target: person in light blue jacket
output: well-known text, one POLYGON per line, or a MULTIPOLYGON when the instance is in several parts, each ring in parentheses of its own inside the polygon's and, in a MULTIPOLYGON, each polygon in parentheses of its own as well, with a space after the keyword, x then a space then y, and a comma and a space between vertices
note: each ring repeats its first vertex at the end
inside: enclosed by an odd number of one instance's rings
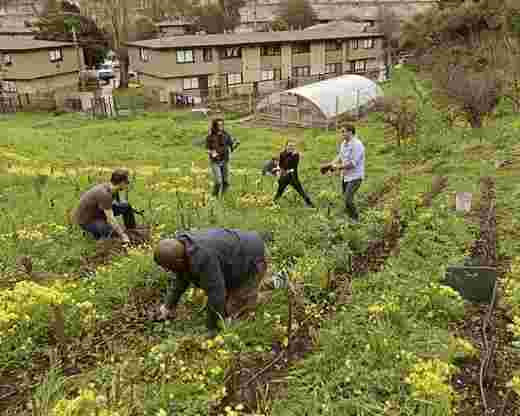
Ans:
POLYGON ((359 214, 354 202, 354 197, 363 182, 365 174, 365 149, 363 144, 356 135, 356 131, 355 126, 348 124, 344 124, 339 127, 340 134, 343 140, 340 146, 339 152, 337 156, 331 163, 333 168, 341 170, 342 188, 345 199, 345 208, 346 212, 354 223, 359 222, 359 214))

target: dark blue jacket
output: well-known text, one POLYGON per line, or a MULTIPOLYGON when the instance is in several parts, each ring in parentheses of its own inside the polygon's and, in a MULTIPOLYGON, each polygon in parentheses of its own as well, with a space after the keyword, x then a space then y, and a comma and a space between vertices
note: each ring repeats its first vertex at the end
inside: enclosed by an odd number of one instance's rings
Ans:
POLYGON ((224 317, 225 297, 225 289, 231 289, 240 287, 256 276, 258 262, 265 260, 265 243, 257 232, 247 232, 231 229, 210 229, 196 232, 182 232, 177 234, 176 238, 185 243, 190 264, 190 272, 182 273, 177 273, 166 299, 166 304, 171 308, 176 306, 181 296, 191 284, 199 288, 204 289, 208 297, 208 314, 207 325, 210 330, 217 329, 217 324, 220 317, 224 317))

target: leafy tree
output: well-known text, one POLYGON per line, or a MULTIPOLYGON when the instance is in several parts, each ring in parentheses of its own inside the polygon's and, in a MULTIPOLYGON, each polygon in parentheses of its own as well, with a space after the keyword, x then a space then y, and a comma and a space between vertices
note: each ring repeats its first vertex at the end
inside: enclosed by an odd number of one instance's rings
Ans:
POLYGON ((516 17, 519 6, 517 1, 482 0, 478 2, 466 2, 439 9, 433 8, 417 17, 403 28, 402 46, 414 51, 419 60, 421 70, 429 71, 437 90, 447 97, 451 107, 455 106, 474 128, 481 127, 485 118, 495 109, 501 96, 510 97, 516 111, 520 111, 520 81, 519 42, 515 39, 516 17))
POLYGON ((197 28, 211 34, 228 32, 232 31, 240 24, 241 18, 239 11, 245 4, 245 0, 220 0, 216 3, 211 3, 192 8, 191 15, 194 18, 197 28))
POLYGON ((461 65, 439 65, 435 72, 434 85, 456 105, 473 128, 482 128, 485 117, 491 114, 498 104, 502 94, 503 84, 499 74, 495 71, 489 70, 478 72, 469 70, 461 65))
POLYGON ((280 17, 276 17, 271 24, 271 29, 274 31, 285 31, 289 30, 289 26, 287 22, 281 18, 280 17))
POLYGON ((278 19, 286 23, 287 26, 292 29, 303 29, 313 25, 317 20, 317 15, 312 6, 309 0, 285 0, 281 5, 278 14, 278 19))
POLYGON ((56 3, 49 3, 36 23, 39 30, 36 39, 73 42, 73 29, 76 30, 78 43, 83 50, 85 62, 86 66, 94 66, 104 60, 105 54, 108 47, 107 34, 98 27, 92 18, 80 15, 79 8, 73 4, 66 2, 60 4, 56 3))
POLYGON ((128 88, 129 59, 127 42, 148 38, 156 30, 153 20, 146 13, 140 14, 136 12, 136 0, 82 0, 81 9, 83 14, 90 15, 94 18, 97 23, 108 35, 108 43, 110 48, 116 53, 120 63, 120 88, 128 88))

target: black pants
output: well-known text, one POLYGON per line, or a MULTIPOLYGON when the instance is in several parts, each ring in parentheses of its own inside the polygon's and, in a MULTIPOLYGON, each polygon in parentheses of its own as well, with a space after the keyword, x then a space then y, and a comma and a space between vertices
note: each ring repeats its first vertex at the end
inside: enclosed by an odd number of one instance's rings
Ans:
POLYGON ((302 186, 296 173, 291 173, 280 177, 278 183, 278 189, 274 199, 276 201, 280 198, 288 186, 291 185, 298 193, 304 200, 307 205, 313 206, 312 202, 308 196, 305 192, 302 186))
POLYGON ((342 187, 345 198, 345 209, 348 215, 353 219, 357 221, 359 218, 358 212, 354 203, 354 197, 362 182, 362 179, 356 179, 348 182, 342 181, 342 187))

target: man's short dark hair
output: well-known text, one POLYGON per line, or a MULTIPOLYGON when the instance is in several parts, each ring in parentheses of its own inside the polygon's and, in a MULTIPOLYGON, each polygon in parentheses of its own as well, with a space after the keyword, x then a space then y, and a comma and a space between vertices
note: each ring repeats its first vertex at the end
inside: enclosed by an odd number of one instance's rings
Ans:
POLYGON ((213 120, 211 126, 211 134, 217 134, 218 132, 218 123, 221 122, 222 122, 223 124, 224 120, 223 118, 217 118, 213 120))
POLYGON ((129 184, 129 174, 128 170, 124 169, 117 169, 112 172, 112 173, 110 181, 113 185, 119 185, 123 183, 129 184))
POLYGON ((355 126, 349 123, 342 123, 344 124, 340 124, 339 127, 341 129, 346 129, 346 130, 351 132, 354 136, 356 133, 356 131, 355 126))

